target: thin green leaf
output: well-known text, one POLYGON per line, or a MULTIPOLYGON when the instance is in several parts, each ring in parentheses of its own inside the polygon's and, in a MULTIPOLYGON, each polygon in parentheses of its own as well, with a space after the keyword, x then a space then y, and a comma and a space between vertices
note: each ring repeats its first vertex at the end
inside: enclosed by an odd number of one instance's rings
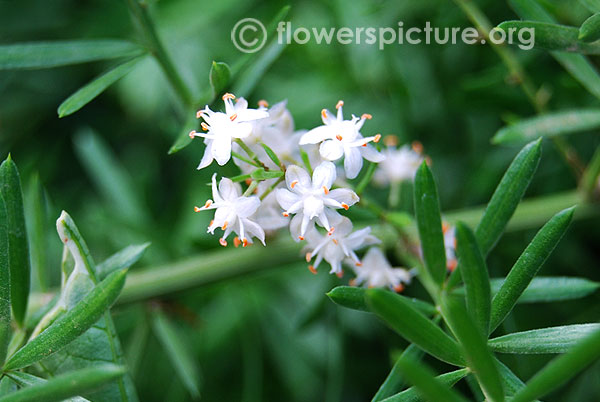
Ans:
POLYGON ((600 324, 577 324, 573 325, 560 326, 533 330, 513 333, 492 339, 488 343, 492 350, 503 353, 530 354, 564 353, 571 349, 578 342, 595 331, 600 329, 600 324))
POLYGON ((150 246, 150 242, 138 245, 131 245, 114 254, 101 263, 96 266, 96 272, 99 279, 103 279, 111 273, 115 271, 128 268, 137 262, 141 258, 145 251, 150 246))
POLYGON ((588 164, 581 179, 580 183, 580 187, 588 199, 592 199, 596 190, 598 184, 598 180, 600 176, 600 146, 598 146, 592 158, 588 164))
MULTIPOLYGON (((349 286, 338 286, 326 294, 333 302, 341 306, 356 310, 369 312, 370 311, 365 298, 366 292, 365 288, 349 286)), ((425 315, 429 316, 434 315, 437 311, 433 305, 427 302, 414 298, 403 297, 404 300, 410 303, 412 307, 418 310, 425 315)))
POLYGON ((493 138, 492 142, 496 144, 509 144, 526 142, 537 139, 541 137, 551 137, 600 128, 600 109, 575 109, 556 112, 525 119, 500 129, 493 138))
POLYGON ((0 191, 4 200, 7 217, 10 280, 10 288, 12 312, 18 324, 23 325, 26 313, 30 288, 30 263, 29 250, 24 211, 23 199, 19 174, 17 167, 10 156, 0 165, 0 191))
POLYGON ((177 374, 184 385, 190 393, 196 399, 200 397, 200 388, 201 376, 199 368, 189 351, 193 349, 185 344, 181 335, 177 333, 177 330, 172 323, 168 321, 167 317, 161 311, 155 311, 152 322, 155 334, 165 350, 177 374))
POLYGON ((33 282, 32 287, 44 291, 48 291, 48 286, 49 276, 47 258, 47 233, 48 219, 45 193, 38 174, 34 174, 29 184, 27 192, 25 196, 25 212, 26 212, 30 245, 31 263, 33 276, 32 279, 33 282))
POLYGON ((255 180, 266 180, 274 178, 278 178, 284 175, 284 172, 280 170, 274 171, 270 171, 272 170, 267 171, 263 168, 256 168, 251 174, 251 178, 255 180))
POLYGON ((594 13, 600 13, 600 0, 580 0, 579 2, 591 12, 594 13))
POLYGON ((65 117, 77 111, 90 102, 110 86, 132 71, 137 64, 143 58, 139 57, 121 64, 109 70, 91 81, 79 89, 65 100, 61 104, 58 108, 58 114, 59 118, 65 117))
POLYGON ((213 61, 211 67, 209 74, 209 79, 213 95, 213 98, 215 98, 226 88, 229 83, 231 79, 231 71, 229 67, 226 63, 213 61))
POLYGON ((504 400, 504 393, 500 376, 496 362, 486 343, 486 339, 481 331, 476 325, 460 299, 450 296, 444 295, 441 305, 442 315, 446 321, 459 342, 463 351, 468 364, 476 376, 481 387, 487 399, 493 402, 504 400))
POLYGON ((0 191, 0 361, 2 364, 5 360, 12 333, 11 320, 10 289, 10 270, 8 230, 8 219, 4 199, 0 191))
POLYGON ((484 256, 488 254, 500 238, 508 222, 515 211, 527 188, 537 168, 541 155, 541 139, 527 145, 518 153, 505 173, 492 196, 476 229, 476 235, 482 252, 484 256))
MULTIPOLYGON (((48 379, 38 377, 28 373, 24 372, 15 371, 13 372, 8 372, 6 375, 17 384, 22 388, 23 388, 35 385, 47 383, 48 379)), ((74 396, 69 398, 61 400, 64 402, 89 402, 89 400, 79 396, 74 396)))
POLYGON ((48 68, 108 59, 138 56, 146 51, 142 47, 131 42, 120 40, 75 40, 72 41, 20 43, 0 46, 0 70, 13 69, 33 69, 48 68))
POLYGON ((576 345, 568 352, 556 358, 551 361, 531 379, 527 383, 525 387, 515 394, 511 402, 528 402, 533 399, 541 397, 545 395, 564 384, 590 364, 600 358, 600 330, 590 335, 576 345))
POLYGON ((104 365, 72 372, 55 377, 47 381, 23 388, 16 392, 0 398, 0 402, 37 402, 42 400, 47 402, 60 401, 96 389, 109 382, 122 376, 126 371, 123 367, 110 364, 104 364, 104 365))
POLYGON ((504 389, 508 398, 512 396, 525 386, 525 383, 510 370, 507 366, 503 364, 500 360, 496 359, 504 388, 504 389))
POLYGON ((17 385, 13 380, 6 376, 3 376, 1 380, 0 381, 0 397, 7 395, 16 391, 17 389, 17 385))
MULTIPOLYGON (((398 368, 402 373, 414 386, 417 392, 423 396, 426 400, 433 401, 456 402, 467 401, 457 393, 449 388, 449 382, 444 381, 439 377, 436 378, 429 368, 421 364, 417 363, 409 358, 406 357, 399 360, 398 368)), ((412 399, 394 399, 394 401, 403 401, 412 399)), ((467 370, 463 369, 466 375, 467 370)), ((408 398, 412 397, 409 393, 408 398)))
POLYGON ((268 146, 265 144, 261 142, 260 144, 265 151, 268 156, 275 165, 278 166, 278 167, 282 165, 278 157, 274 151, 268 146))
MULTIPOLYGON (((517 300, 517 304, 560 301, 581 298, 593 293, 600 287, 600 283, 595 282, 582 278, 560 277, 535 277, 517 300)), ((505 281, 505 278, 495 278, 491 280, 491 286, 492 296, 496 295, 505 281)), ((465 295, 465 289, 462 287, 454 290, 453 293, 459 295, 465 295)))
POLYGON ((436 185, 432 174, 426 162, 423 162, 415 175, 414 193, 415 213, 424 261, 428 274, 438 285, 442 284, 446 275, 446 261, 439 202, 436 185))
POLYGON ((580 27, 579 32, 578 39, 584 42, 593 42, 600 39, 600 13, 596 13, 584 21, 580 27))
MULTIPOLYGON (((600 98, 600 76, 592 63, 583 55, 563 52, 549 52, 582 86, 595 96, 600 98)), ((509 0, 510 5, 521 19, 541 21, 549 23, 556 23, 555 19, 536 1, 526 0, 509 0)))
POLYGON ((238 94, 250 94, 268 69, 275 61, 283 51, 287 45, 285 42, 281 43, 277 40, 273 40, 265 46, 265 48, 260 51, 258 56, 254 62, 240 74, 235 81, 233 93, 238 94))
POLYGON ((13 370, 28 366, 51 354, 59 351, 86 331, 100 319, 105 311, 109 309, 118 296, 125 282, 126 270, 114 272, 101 282, 75 306, 72 310, 68 311, 58 318, 53 324, 15 353, 4 366, 4 370, 13 370))
POLYGON ((488 333, 491 307, 491 294, 490 285, 487 267, 474 234, 469 227, 459 221, 456 226, 457 249, 459 258, 457 267, 465 283, 466 297, 467 307, 473 318, 476 324, 484 333, 488 333))
MULTIPOLYGON (((425 400, 419 393, 419 392, 414 386, 397 394, 383 400, 381 402, 424 402, 425 400)), ((435 378, 438 382, 444 385, 445 387, 450 388, 463 378, 469 373, 469 369, 460 369, 454 371, 443 374, 436 377, 435 378)))
POLYGON ((300 147, 300 151, 301 158, 305 167, 309 174, 310 175, 312 175, 313 171, 310 161, 308 153, 302 148, 300 147))
POLYGON ((399 367, 399 360, 408 357, 415 361, 419 361, 423 357, 424 353, 419 347, 414 344, 410 344, 402 353, 395 363, 390 372, 380 387, 378 391, 374 396, 371 402, 378 402, 390 397, 404 387, 406 382, 404 377, 402 375, 399 367))
POLYGON ((389 291, 376 289, 366 290, 366 299, 370 310, 383 320, 394 330, 410 342, 415 344, 428 353, 443 361, 457 365, 463 365, 464 361, 457 343, 424 315, 416 309, 407 298, 389 291))
POLYGON ((574 207, 563 210, 558 213, 545 225, 540 230, 519 258, 512 268, 502 286, 492 301, 492 307, 490 329, 490 333, 500 324, 513 308, 520 296, 540 269, 542 265, 554 249, 564 234, 572 219, 574 211, 574 207))

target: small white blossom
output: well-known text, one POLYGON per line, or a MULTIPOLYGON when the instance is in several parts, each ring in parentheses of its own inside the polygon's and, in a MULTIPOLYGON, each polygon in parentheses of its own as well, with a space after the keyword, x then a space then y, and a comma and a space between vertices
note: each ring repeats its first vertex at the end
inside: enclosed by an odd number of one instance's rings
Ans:
POLYGON ((287 168, 285 176, 288 189, 278 189, 276 195, 279 204, 284 209, 283 216, 295 215, 290 223, 290 229, 293 238, 303 240, 309 224, 315 217, 317 222, 329 232, 333 233, 334 228, 330 225, 330 221, 339 217, 339 213, 334 210, 342 208, 346 209, 358 202, 359 198, 353 190, 341 188, 332 190, 330 189, 336 177, 335 165, 330 162, 322 162, 313 172, 312 181, 306 170, 293 164, 287 168))
POLYGON ((456 253, 456 228, 446 223, 442 223, 442 228, 444 240, 445 250, 447 266, 448 270, 453 271, 456 267, 458 263, 456 253))
MULTIPOLYGON (((269 193, 261 202, 260 206, 251 218, 257 222, 265 231, 273 231, 285 227, 289 224, 289 219, 281 215, 281 208, 277 200, 276 193, 276 189, 269 193)), ((277 182, 278 179, 271 179, 260 182, 257 187, 257 193, 262 194, 272 185, 277 182)), ((286 185, 282 182, 276 187, 280 188, 286 185)))
POLYGON ((216 228, 220 227, 225 231, 222 237, 219 241, 222 246, 228 245, 226 239, 233 231, 239 236, 234 239, 234 243, 237 247, 240 243, 245 247, 248 243, 252 243, 252 237, 256 237, 264 244, 265 233, 261 226, 249 218, 255 213, 261 203, 258 197, 254 196, 246 197, 241 195, 241 186, 227 178, 222 178, 217 189, 216 176, 216 172, 212 177, 212 192, 214 200, 207 200, 203 207, 195 207, 196 212, 207 210, 216 209, 214 217, 209 226, 207 231, 213 235, 216 228))
POLYGON ((353 179, 357 177, 362 167, 364 158, 372 162, 380 162, 384 160, 384 156, 372 147, 367 145, 370 141, 377 142, 382 138, 380 134, 370 137, 362 137, 360 131, 366 119, 371 119, 371 115, 365 113, 359 118, 353 115, 351 120, 344 120, 342 111, 343 101, 339 101, 336 106, 337 110, 337 115, 335 118, 328 110, 323 109, 321 113, 324 125, 311 130, 302 136, 299 143, 300 145, 321 143, 319 150, 322 157, 327 160, 334 161, 339 159, 344 155, 344 168, 348 179, 353 179))
POLYGON ((374 247, 370 248, 362 260, 362 264, 354 266, 354 270, 357 275, 353 283, 358 285, 363 284, 369 287, 384 287, 388 286, 398 292, 404 289, 404 284, 410 283, 412 275, 409 271, 403 268, 391 266, 381 249, 374 247))
POLYGON ((343 275, 342 266, 342 261, 348 259, 357 265, 361 264, 360 260, 354 251, 368 245, 376 244, 380 242, 377 238, 370 234, 372 228, 368 227, 352 232, 353 227, 351 221, 345 217, 341 217, 340 221, 336 223, 336 230, 331 234, 322 234, 314 227, 307 233, 307 237, 308 244, 306 256, 306 261, 310 262, 312 258, 315 258, 314 264, 309 266, 309 270, 316 274, 319 264, 324 260, 331 265, 330 273, 335 274, 341 277, 343 275))
POLYGON ((264 110, 248 109, 247 101, 240 97, 235 104, 231 101, 236 97, 231 94, 226 94, 222 96, 225 104, 225 113, 221 112, 214 112, 207 106, 202 110, 198 112, 197 117, 201 117, 205 120, 200 124, 206 133, 199 133, 195 131, 190 132, 190 138, 203 137, 206 145, 205 153, 197 169, 201 169, 211 164, 214 158, 220 166, 228 162, 231 157, 232 139, 242 139, 247 137, 251 134, 252 128, 252 121, 265 118, 269 116, 268 112, 264 110))
POLYGON ((392 183, 399 183, 403 181, 412 181, 419 167, 424 159, 422 152, 422 146, 419 142, 414 142, 412 148, 407 145, 397 148, 394 146, 389 146, 382 152, 385 158, 379 165, 374 177, 374 181, 381 185, 392 183))

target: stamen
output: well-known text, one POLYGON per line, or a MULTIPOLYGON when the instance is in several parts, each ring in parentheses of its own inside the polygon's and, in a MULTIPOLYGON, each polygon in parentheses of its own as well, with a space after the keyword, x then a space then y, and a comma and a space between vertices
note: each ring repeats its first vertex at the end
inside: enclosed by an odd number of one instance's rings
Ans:
POLYGON ((394 135, 387 135, 384 139, 384 144, 387 146, 396 146, 398 143, 398 138, 394 135))
POLYGON ((342 141, 343 139, 343 137, 339 134, 337 134, 336 137, 337 140, 342 141))
POLYGON ((213 201, 209 199, 210 200, 207 200, 204 206, 204 208, 208 208, 212 205, 213 201))
POLYGON ((237 114, 234 113, 234 114, 229 117, 231 121, 233 121, 237 118, 237 114))
POLYGON ((207 123, 203 122, 201 123, 201 127, 204 131, 208 131, 209 129, 209 127, 207 123))
POLYGON ((228 246, 227 245, 227 241, 223 238, 220 238, 219 241, 220 245, 224 247, 228 246))
POLYGON ((306 262, 310 262, 310 261, 312 258, 312 256, 310 252, 307 252, 305 256, 306 262))
POLYGON ((196 131, 194 130, 193 130, 191 132, 190 130, 189 136, 192 140, 196 135, 196 131))
POLYGON ((194 212, 200 212, 201 210, 201 208, 197 206, 194 206, 194 212))
POLYGON ((380 135, 382 134, 376 134, 374 140, 372 140, 376 143, 378 143, 380 140, 382 136, 380 135))
POLYGON ((297 180, 295 180, 291 182, 290 187, 292 190, 295 186, 296 185, 297 185, 299 181, 297 180))
POLYGON ((200 118, 203 117, 203 112, 204 111, 201 110, 197 111, 196 116, 196 118, 200 118))
POLYGON ((224 230, 227 228, 228 224, 228 223, 229 222, 225 221, 222 227, 223 231, 224 230))
POLYGON ((367 113, 363 114, 362 114, 361 118, 363 119, 367 119, 368 120, 372 119, 372 115, 367 113))
POLYGON ((322 187, 324 192, 326 195, 329 194, 329 189, 325 186, 322 187))
POLYGON ((349 286, 356 286, 357 282, 355 278, 353 278, 349 280, 349 286))
POLYGON ((365 144, 362 144, 362 147, 367 147, 367 143, 363 143, 365 144))
POLYGON ((339 110, 344 104, 343 100, 339 100, 337 104, 336 105, 336 109, 338 109, 339 110))
POLYGON ((328 232, 328 235, 331 236, 334 232, 335 228, 333 227, 332 226, 328 232))
POLYGON ((442 230, 443 234, 445 234, 449 228, 449 225, 445 222, 443 222, 442 225, 442 230))
POLYGON ((336 273, 336 275, 338 278, 342 278, 344 274, 344 273, 343 269, 342 271, 336 273))
POLYGON ((456 269, 457 265, 457 261, 453 259, 453 260, 448 261, 447 268, 448 268, 450 272, 452 272, 456 269))
POLYGON ((285 217, 289 217, 289 213, 285 212, 284 212, 281 214, 285 217))
POLYGON ((230 93, 225 93, 222 97, 222 98, 224 101, 228 99, 235 99, 235 95, 234 95, 230 93))
POLYGON ((241 242, 238 236, 234 237, 233 241, 234 243, 234 245, 237 249, 241 243, 241 242))
POLYGON ((323 119, 326 119, 327 117, 327 111, 326 109, 322 109, 321 114, 323 119))
POLYGON ((363 265, 362 262, 358 261, 355 263, 356 266, 361 267, 363 265))
POLYGON ((303 241, 306 239, 302 236, 298 236, 299 240, 303 241))
POLYGON ((398 293, 402 292, 404 290, 404 286, 401 284, 398 285, 394 287, 394 291, 398 293))
POLYGON ((214 224, 214 220, 211 220, 209 224, 209 226, 212 226, 214 224))
POLYGON ((248 246, 248 242, 247 238, 244 238, 242 241, 242 245, 243 247, 247 247, 248 246))
POLYGON ((267 101, 265 100, 260 100, 259 102, 258 100, 258 105, 262 107, 268 108, 269 105, 267 101))
POLYGON ((412 149, 416 152, 420 154, 423 152, 423 146, 421 142, 417 141, 413 141, 411 145, 412 149))
POLYGON ((346 210, 350 209, 349 208, 348 204, 344 203, 341 203, 341 206, 346 210))
POLYGON ((316 275, 317 273, 317 271, 313 265, 309 265, 308 268, 310 272, 316 275))
POLYGON ((334 244, 338 245, 338 240, 336 239, 332 239, 332 240, 334 244))

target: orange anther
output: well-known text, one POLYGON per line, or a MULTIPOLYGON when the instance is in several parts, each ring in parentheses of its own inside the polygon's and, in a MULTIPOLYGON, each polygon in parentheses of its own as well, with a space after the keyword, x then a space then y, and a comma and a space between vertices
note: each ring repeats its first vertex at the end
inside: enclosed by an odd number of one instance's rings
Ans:
POLYGON ((289 217, 289 213, 285 212, 284 212, 281 214, 285 217, 289 217))
POLYGON ((336 105, 336 109, 340 109, 344 104, 343 100, 339 100, 336 105))
POLYGON ((207 123, 203 122, 201 123, 201 127, 204 131, 208 131, 209 129, 209 127, 207 123))
POLYGON ((204 206, 204 208, 209 208, 212 204, 212 200, 208 199, 210 200, 207 200, 204 206))
POLYGON ((195 129, 194 131, 193 129, 191 132, 190 130, 189 137, 193 139, 195 137, 196 133, 195 129))
POLYGON ((359 267, 363 265, 362 262, 359 261, 354 264, 359 267))
POLYGON ((310 261, 312 258, 312 256, 310 252, 307 252, 305 256, 306 262, 310 262, 310 261))
POLYGON ((260 100, 258 103, 259 106, 261 107, 268 108, 269 105, 267 101, 265 100, 260 100))
POLYGON ((200 212, 201 210, 202 209, 197 206, 194 206, 194 212, 200 212))
POLYGON ((345 203, 341 203, 341 206, 346 210, 350 209, 349 208, 349 206, 345 203))
POLYGON ((337 245, 338 245, 338 243, 337 239, 332 239, 333 243, 337 245))
POLYGON ((234 237, 233 241, 234 243, 234 245, 237 249, 241 243, 241 242, 238 236, 234 237))
POLYGON ((365 143, 361 146, 363 147, 367 147, 367 143, 365 143))
POLYGON ((235 95, 234 95, 230 93, 225 93, 222 97, 222 98, 224 101, 228 99, 235 99, 235 95))
POLYGON ((442 225, 442 231, 444 234, 448 231, 449 227, 449 225, 445 222, 443 222, 442 225))
POLYGON ((197 111, 196 116, 196 118, 200 118, 203 117, 203 112, 204 111, 201 110, 197 111))
POLYGON ((233 113, 235 114, 233 114, 229 117, 231 121, 233 121, 237 118, 237 114, 233 113))
POLYGON ((299 181, 297 180, 295 180, 291 182, 290 187, 292 189, 297 185, 299 181))
POLYGON ((326 119, 327 117, 327 111, 326 109, 322 109, 321 114, 323 119, 326 119))
POLYGON ((247 247, 248 246, 248 242, 247 238, 244 238, 242 241, 242 245, 243 247, 247 247))
POLYGON ((413 141, 411 145, 412 149, 416 152, 420 154, 423 152, 423 146, 421 142, 417 141, 413 141))
POLYGON ((225 221, 222 227, 223 231, 224 230, 227 228, 228 224, 228 223, 229 222, 225 221))
POLYGON ((396 146, 398 143, 398 138, 394 135, 387 135, 384 139, 384 144, 387 146, 396 146))
POLYGON ((334 232, 335 228, 333 227, 332 226, 328 232, 328 235, 331 236, 334 232))
POLYGON ((336 137, 337 140, 342 141, 343 139, 343 137, 339 134, 337 134, 336 137))
POLYGON ((227 246, 227 242, 224 238, 220 238, 219 241, 220 245, 224 247, 227 246))
POLYGON ((457 260, 453 259, 449 261, 448 260, 447 267, 451 273, 452 272, 456 269, 457 265, 457 260))
POLYGON ((342 278, 344 274, 343 270, 341 271, 336 273, 336 275, 338 278, 342 278))
POLYGON ((299 238, 299 240, 303 241, 306 239, 302 236, 297 237, 299 238))
POLYGON ((380 135, 382 134, 376 134, 373 141, 376 143, 378 143, 380 140, 382 136, 380 135))
POLYGON ((372 119, 372 115, 367 113, 363 114, 362 114, 361 118, 363 119, 367 119, 368 120, 372 119))
POLYGON ((212 226, 214 224, 214 220, 211 220, 209 224, 209 226, 212 226))
POLYGON ((401 284, 394 286, 394 291, 398 293, 402 292, 404 290, 404 286, 401 284))
POLYGON ((324 192, 326 195, 329 194, 329 189, 325 186, 322 187, 324 192))
POLYGON ((310 272, 316 275, 317 273, 317 271, 313 265, 309 265, 308 268, 310 272))
POLYGON ((355 278, 349 280, 349 285, 352 286, 356 286, 357 282, 355 278))

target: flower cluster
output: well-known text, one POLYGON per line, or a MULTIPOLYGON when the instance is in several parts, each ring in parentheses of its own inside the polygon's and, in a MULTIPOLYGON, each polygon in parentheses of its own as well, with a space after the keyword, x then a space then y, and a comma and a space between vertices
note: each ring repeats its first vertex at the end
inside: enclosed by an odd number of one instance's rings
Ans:
POLYGON ((326 109, 321 110, 322 125, 310 130, 295 130, 293 119, 284 101, 269 107, 266 101, 260 101, 257 109, 249 108, 246 100, 230 94, 224 94, 225 112, 212 111, 208 106, 198 112, 203 132, 191 131, 190 138, 203 137, 206 148, 198 169, 206 168, 215 160, 222 166, 232 159, 241 171, 239 176, 217 180, 216 172, 212 177, 212 197, 194 211, 216 210, 208 228, 212 235, 218 227, 224 231, 218 242, 227 247, 229 235, 234 234, 233 245, 246 247, 256 239, 265 245, 265 234, 287 227, 294 241, 305 243, 304 252, 310 271, 315 273, 323 260, 330 265, 330 273, 343 276, 343 265, 351 266, 356 276, 352 283, 374 287, 388 286, 399 292, 411 279, 411 271, 391 266, 380 247, 370 247, 362 259, 356 254, 360 249, 382 243, 371 232, 371 227, 355 229, 351 220, 342 214, 360 201, 359 196, 346 181, 357 178, 363 166, 363 159, 379 165, 379 169, 370 169, 365 180, 385 185, 412 179, 423 157, 419 144, 397 148, 392 136, 384 139, 386 147, 382 152, 373 145, 381 142, 381 134, 364 136, 361 132, 366 121, 372 118, 370 114, 354 115, 348 120, 343 119, 343 101, 337 102, 335 115, 326 109), (337 170, 335 162, 343 160, 343 169, 337 170), (241 182, 247 186, 243 191, 241 182))

